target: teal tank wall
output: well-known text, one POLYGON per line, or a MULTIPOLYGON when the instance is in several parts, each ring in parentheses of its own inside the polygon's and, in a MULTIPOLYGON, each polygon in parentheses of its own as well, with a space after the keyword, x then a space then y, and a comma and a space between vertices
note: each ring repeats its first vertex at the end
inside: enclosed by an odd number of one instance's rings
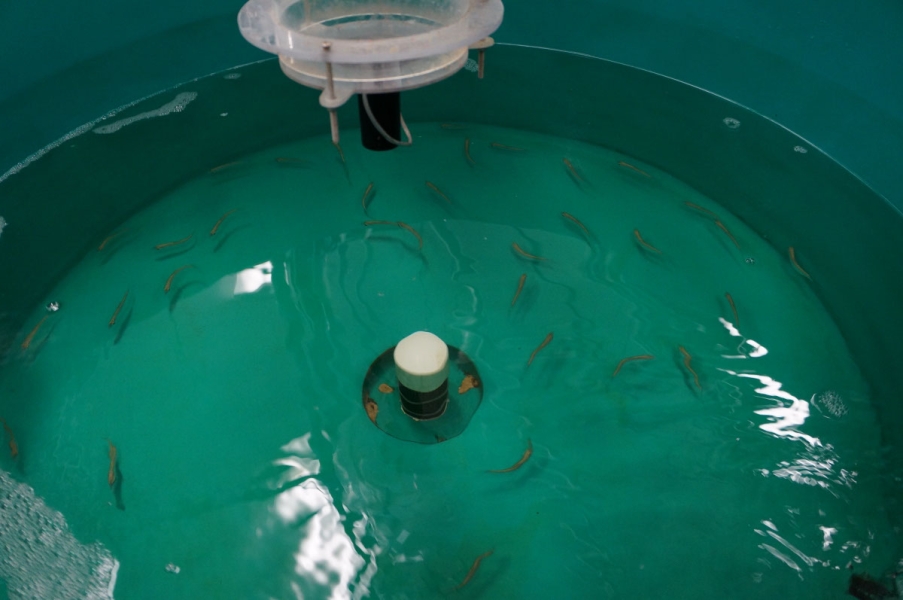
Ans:
MULTIPOLYGON (((697 0, 675 3, 647 0, 589 0, 553 4, 523 0, 507 3, 505 21, 496 38, 503 42, 564 49, 618 61, 666 75, 722 95, 788 127, 836 159, 899 208, 903 207, 903 180, 894 174, 903 154, 903 46, 898 40, 903 27, 903 4, 890 0, 867 0, 857 3, 811 3, 800 0, 697 0)), ((0 173, 69 131, 111 109, 172 85, 267 56, 244 42, 237 30, 235 17, 242 0, 193 2, 124 0, 113 3, 84 2, 39 4, 7 1, 0 8, 0 173)))

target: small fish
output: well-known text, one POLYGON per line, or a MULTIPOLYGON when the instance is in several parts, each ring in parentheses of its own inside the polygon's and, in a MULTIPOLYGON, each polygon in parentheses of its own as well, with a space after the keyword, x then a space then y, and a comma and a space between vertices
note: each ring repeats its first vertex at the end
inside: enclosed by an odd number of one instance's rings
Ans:
POLYGON ((716 220, 715 225, 719 227, 723 231, 724 231, 739 250, 740 246, 735 238, 727 228, 720 220, 716 220))
POLYGON ((189 268, 194 268, 194 265, 185 265, 179 268, 172 272, 167 281, 164 288, 164 292, 167 293, 169 292, 174 279, 177 274, 182 271, 189 268))
POLYGON ((618 165, 632 170, 648 178, 653 178, 650 174, 639 168, 624 161, 619 161, 618 165))
POLYGON ((795 254, 795 250, 793 247, 789 247, 788 250, 790 259, 795 268, 799 271, 802 275, 811 280, 811 276, 800 266, 796 259, 795 254))
POLYGON ((636 238, 639 242, 641 244, 648 249, 656 253, 661 254, 662 252, 658 249, 647 242, 643 239, 638 229, 634 229, 634 234, 636 238))
POLYGON ((514 297, 511 302, 511 307, 513 307, 522 291, 527 277, 526 273, 521 275, 514 297))
POLYGON ((403 222, 396 222, 397 226, 405 229, 414 235, 418 241, 419 247, 422 251, 423 244, 423 240, 419 233, 415 229, 409 225, 403 222))
POLYGON ((49 315, 44 315, 38 323, 28 335, 22 343, 21 348, 23 351, 28 349, 35 336, 42 325, 49 315))
POLYGON ((193 233, 183 238, 175 241, 159 244, 155 246, 155 250, 160 250, 165 248, 179 245, 184 243, 188 241, 193 237, 193 233))
POLYGON ((117 306, 109 322, 108 326, 112 327, 116 322, 117 317, 124 305, 129 294, 128 289, 117 306))
POLYGON ((492 142, 490 145, 491 147, 504 150, 515 151, 522 151, 523 149, 518 147, 510 146, 495 142, 492 142))
POLYGON ((462 588, 472 579, 479 567, 481 562, 486 558, 493 554, 494 550, 490 550, 476 558, 469 571, 463 581, 457 586, 450 591, 455 591, 462 588))
POLYGON ((113 487, 116 479, 116 471, 117 449, 115 445, 108 439, 109 448, 108 455, 109 453, 110 464, 108 474, 108 483, 111 488, 113 487))
POLYGON ((583 178, 579 174, 573 164, 567 158, 563 158, 563 161, 573 177, 579 182, 583 182, 583 178))
POLYGON ((309 164, 309 161, 297 158, 291 157, 276 157, 276 162, 284 164, 309 164))
POLYGON ((632 361, 643 360, 650 360, 654 358, 652 355, 642 355, 632 356, 622 359, 618 364, 612 375, 612 379, 617 376, 623 366, 627 363, 632 361))
POLYGON ((233 166, 239 164, 240 161, 235 161, 226 163, 210 169, 209 173, 215 173, 233 166))
POLYGON ((528 446, 521 458, 512 466, 505 469, 499 470, 490 470, 487 472, 494 473, 505 473, 512 472, 518 469, 529 460, 532 455, 533 451, 532 443, 530 439, 528 439, 528 446))
POLYGON ((17 458, 19 452, 18 448, 13 432, 4 419, 0 418, 4 429, 9 438, 8 444, 10 448, 11 456, 13 459, 17 458))
POLYGON ((577 218, 570 214, 566 212, 561 212, 562 216, 576 224, 585 234, 588 238, 590 236, 590 232, 577 218))
POLYGON ((467 374, 462 381, 462 382, 458 389, 458 394, 463 394, 472 389, 480 387, 480 382, 471 374, 467 374))
POLYGON ((373 399, 368 396, 365 401, 365 409, 367 413, 369 419, 375 424, 377 423, 377 419, 379 408, 377 404, 373 399))
POLYGON ((385 394, 389 394, 393 392, 394 390, 392 387, 385 383, 381 383, 378 387, 378 389, 381 393, 385 394))
POLYGON ((689 201, 685 201, 685 205, 695 210, 708 215, 715 219, 719 219, 718 215, 711 211, 689 201))
POLYGON ((432 190, 444 199, 448 204, 452 204, 451 200, 434 184, 430 181, 426 181, 426 185, 432 190))
POLYGON ((337 150, 339 154, 339 156, 343 165, 346 165, 345 155, 341 146, 339 142, 333 142, 333 144, 337 150))
POLYGON ((530 366, 535 358, 538 352, 541 350, 551 342, 553 338, 553 333, 550 332, 543 341, 533 352, 530 357, 526 366, 530 366))
POLYGON ((725 296, 728 302, 733 313, 734 319, 734 323, 739 326, 739 318, 737 309, 734 301, 730 293, 725 293, 725 296))
POLYGON ((470 138, 465 138, 464 150, 465 156, 468 161, 472 166, 476 164, 470 153, 470 148, 471 142, 470 138))
POLYGON ((695 383, 700 390, 702 387, 698 376, 691 366, 691 356, 687 350, 683 346, 679 346, 679 351, 683 354, 684 358, 684 364, 687 370, 693 375, 695 383))
POLYGON ((446 441, 447 438, 446 438, 443 436, 436 434, 434 434, 434 436, 436 440, 437 443, 440 443, 446 441))
POLYGON ((370 182, 363 195, 361 201, 362 207, 366 215, 367 212, 367 204, 366 202, 370 194, 374 187, 374 183, 370 182))
POLYGON ((512 243, 512 248, 518 253, 524 257, 531 260, 541 261, 546 260, 546 258, 530 254, 524 251, 516 242, 512 243))
POLYGON ((226 218, 238 209, 232 209, 223 214, 215 224, 209 233, 210 236, 214 236, 223 222, 226 218))
POLYGON ((102 252, 109 242, 126 232, 128 230, 122 230, 112 234, 102 241, 97 250, 102 252))

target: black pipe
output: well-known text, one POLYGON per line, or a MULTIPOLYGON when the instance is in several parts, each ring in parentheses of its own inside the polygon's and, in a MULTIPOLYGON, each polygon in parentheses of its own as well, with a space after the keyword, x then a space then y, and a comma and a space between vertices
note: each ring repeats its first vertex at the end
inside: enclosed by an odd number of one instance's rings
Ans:
POLYGON ((448 380, 446 379, 437 389, 427 392, 418 392, 399 383, 399 391, 402 410, 409 416, 417 420, 431 420, 440 417, 444 414, 448 404, 448 380))
MULTIPOLYGON (((400 140, 401 133, 400 116, 401 112, 400 105, 400 92, 379 94, 367 94, 368 104, 375 119, 387 134, 396 140, 400 140)), ((396 145, 380 134, 374 126, 364 107, 363 95, 359 94, 358 99, 359 116, 362 140, 363 145, 367 150, 382 151, 394 149, 396 145)))

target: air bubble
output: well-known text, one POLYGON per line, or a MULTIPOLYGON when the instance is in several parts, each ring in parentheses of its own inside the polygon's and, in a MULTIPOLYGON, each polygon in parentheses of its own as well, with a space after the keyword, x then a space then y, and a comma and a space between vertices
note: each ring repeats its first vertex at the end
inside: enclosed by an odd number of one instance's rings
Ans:
POLYGON ((805 147, 798 145, 794 147, 794 151, 798 153, 804 154, 808 152, 808 151, 805 147))
POLYGON ((730 129, 735 129, 739 128, 741 124, 739 120, 734 118, 728 117, 723 119, 724 124, 730 129))
POLYGON ((224 79, 231 80, 235 80, 241 77, 241 73, 229 73, 225 75, 224 74, 224 79))
POLYGON ((755 259, 752 257, 748 257, 744 260, 748 264, 755 264, 755 259))

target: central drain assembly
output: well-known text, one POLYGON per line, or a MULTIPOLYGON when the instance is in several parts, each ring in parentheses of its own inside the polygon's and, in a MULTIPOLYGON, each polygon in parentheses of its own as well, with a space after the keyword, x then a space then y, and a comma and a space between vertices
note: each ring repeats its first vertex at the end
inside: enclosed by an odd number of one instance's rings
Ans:
POLYGON ((384 352, 372 363, 364 379, 362 394, 363 406, 370 420, 381 430, 398 439, 426 444, 440 443, 459 435, 467 426, 482 400, 483 387, 474 363, 461 350, 448 345, 432 333, 420 331, 412 334, 384 352))

